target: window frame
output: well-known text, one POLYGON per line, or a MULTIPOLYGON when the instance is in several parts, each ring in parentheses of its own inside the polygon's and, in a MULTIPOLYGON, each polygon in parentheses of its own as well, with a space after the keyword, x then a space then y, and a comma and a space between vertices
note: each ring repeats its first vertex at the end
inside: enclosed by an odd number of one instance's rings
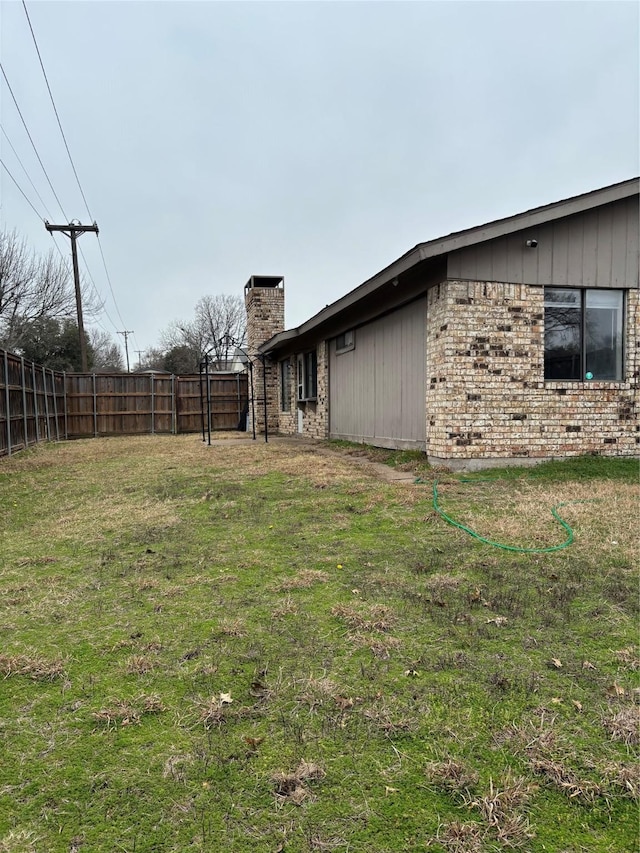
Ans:
MULTIPOLYGON (((543 303, 544 317, 543 368, 545 382, 602 382, 617 383, 624 382, 626 345, 625 337, 626 321, 626 291, 621 288, 607 288, 552 286, 545 286, 543 303), (554 307, 553 303, 547 305, 547 293, 564 291, 579 294, 575 309, 579 325, 576 357, 579 361, 578 375, 561 377, 547 375, 548 369, 548 362, 547 358, 549 329, 547 315, 547 310, 554 307), (590 347, 591 342, 587 326, 589 313, 600 306, 589 304, 588 293, 611 293, 619 295, 619 306, 614 309, 620 315, 616 329, 611 333, 614 345, 616 374, 615 378, 607 377, 589 376, 588 364, 590 357, 593 358, 595 350, 590 347)), ((572 328, 567 322, 563 328, 572 328)), ((568 304, 560 307, 571 308, 572 306, 568 304)))
POLYGON ((291 389, 291 358, 289 357, 280 361, 280 412, 291 412, 291 400, 292 396, 291 389))
POLYGON ((335 340, 335 349, 336 355, 340 355, 355 350, 355 329, 350 329, 337 336, 335 340))
POLYGON ((314 349, 303 353, 298 353, 296 358, 297 380, 297 401, 302 402, 317 401, 317 351, 314 349))

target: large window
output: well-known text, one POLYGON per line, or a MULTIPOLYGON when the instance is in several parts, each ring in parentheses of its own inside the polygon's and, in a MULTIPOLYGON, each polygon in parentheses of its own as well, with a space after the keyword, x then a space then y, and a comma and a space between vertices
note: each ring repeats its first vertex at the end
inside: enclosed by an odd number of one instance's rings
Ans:
POLYGON ((545 374, 545 380, 579 380, 610 381, 623 379, 623 291, 567 288, 545 288, 545 374))
POLYGON ((280 389, 281 411, 288 412, 291 410, 291 360, 288 358, 280 362, 280 389))
POLYGON ((300 401, 315 400, 317 396, 317 355, 315 350, 303 354, 299 354, 297 358, 297 399, 300 401))

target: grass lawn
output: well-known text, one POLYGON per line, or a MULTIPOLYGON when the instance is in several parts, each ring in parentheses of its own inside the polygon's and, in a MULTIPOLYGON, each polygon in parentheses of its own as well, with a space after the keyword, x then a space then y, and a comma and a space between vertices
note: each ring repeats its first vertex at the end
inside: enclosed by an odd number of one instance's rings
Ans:
POLYGON ((373 454, 376 459, 414 467, 420 484, 388 483, 351 456, 351 447, 278 441, 248 444, 231 438, 208 448, 197 436, 147 437, 50 444, 0 462, 0 853, 177 853, 199 851, 270 853, 435 851, 457 853, 519 849, 533 853, 610 853, 637 850, 640 774, 637 760, 640 653, 638 647, 638 462, 595 458, 463 478, 438 471, 439 502, 447 514, 487 539, 528 549, 562 544, 568 534, 550 514, 554 504, 575 533, 573 545, 550 553, 522 553, 489 546, 450 525, 432 509, 433 473, 411 455, 373 454))

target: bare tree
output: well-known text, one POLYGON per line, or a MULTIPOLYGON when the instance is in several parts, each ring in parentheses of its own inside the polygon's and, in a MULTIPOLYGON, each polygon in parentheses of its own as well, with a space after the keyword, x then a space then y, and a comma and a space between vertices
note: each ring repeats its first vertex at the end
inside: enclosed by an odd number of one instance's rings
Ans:
POLYGON ((150 347, 141 353, 137 369, 138 371, 161 370, 165 370, 164 365, 165 351, 161 348, 150 347))
MULTIPOLYGON (((15 231, 0 231, 0 342, 6 349, 17 349, 20 345, 20 334, 31 322, 45 318, 54 319, 73 318, 75 314, 75 294, 69 264, 52 249, 45 256, 37 255, 15 231)), ((82 294, 86 314, 95 313, 100 307, 85 286, 82 294)))
POLYGON ((244 303, 239 296, 223 295, 203 296, 196 304, 194 319, 186 322, 174 321, 162 335, 161 342, 166 351, 185 346, 192 351, 196 360, 200 360, 204 353, 209 353, 212 362, 224 363, 233 352, 236 346, 230 342, 242 343, 245 337, 246 327, 246 319, 244 303))
POLYGON ((105 331, 91 327, 89 334, 90 343, 93 351, 94 370, 98 372, 124 372, 124 359, 119 345, 115 343, 109 334, 105 331))

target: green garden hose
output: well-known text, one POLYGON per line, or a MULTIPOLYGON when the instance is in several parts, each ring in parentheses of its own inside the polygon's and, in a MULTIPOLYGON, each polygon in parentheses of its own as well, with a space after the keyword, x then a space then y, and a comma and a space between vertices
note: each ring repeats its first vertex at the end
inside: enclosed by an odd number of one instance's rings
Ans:
MULTIPOLYGON (((443 511, 438 502, 438 482, 436 479, 433 484, 433 507, 436 512, 450 524, 464 531, 474 538, 488 545, 512 552, 525 553, 546 553, 558 551, 566 548, 573 543, 574 539, 573 531, 569 524, 562 519, 556 510, 571 503, 579 503, 585 501, 571 501, 559 503, 554 506, 551 511, 554 518, 564 527, 568 534, 566 540, 559 545, 542 548, 525 548, 516 546, 512 546, 492 541, 480 535, 463 524, 453 519, 443 511)), ((418 478, 415 482, 425 482, 418 478)))

